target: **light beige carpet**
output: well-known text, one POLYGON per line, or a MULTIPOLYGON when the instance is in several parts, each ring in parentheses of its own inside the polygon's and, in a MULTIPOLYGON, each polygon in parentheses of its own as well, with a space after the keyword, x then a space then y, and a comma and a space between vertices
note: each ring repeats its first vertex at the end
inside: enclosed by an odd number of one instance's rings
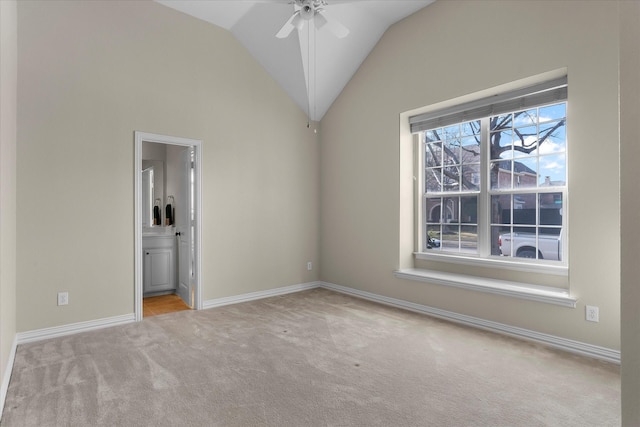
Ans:
POLYGON ((619 426, 620 384, 618 366, 568 354, 530 343, 461 326, 320 289, 315 290, 196 312, 184 312, 153 317, 137 323, 19 346, 4 411, 1 427, 22 426, 484 426, 619 426))

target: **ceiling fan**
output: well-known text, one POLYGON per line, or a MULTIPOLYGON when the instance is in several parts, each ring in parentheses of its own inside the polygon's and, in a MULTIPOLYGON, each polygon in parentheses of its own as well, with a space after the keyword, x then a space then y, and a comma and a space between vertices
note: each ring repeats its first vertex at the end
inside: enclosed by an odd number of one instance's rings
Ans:
POLYGON ((306 21, 313 20, 315 25, 318 30, 326 26, 337 38, 344 38, 349 34, 349 30, 343 25, 336 20, 329 17, 326 12, 326 8, 328 4, 326 0, 293 0, 294 12, 276 35, 277 38, 287 38, 291 33, 295 29, 301 30, 306 21))

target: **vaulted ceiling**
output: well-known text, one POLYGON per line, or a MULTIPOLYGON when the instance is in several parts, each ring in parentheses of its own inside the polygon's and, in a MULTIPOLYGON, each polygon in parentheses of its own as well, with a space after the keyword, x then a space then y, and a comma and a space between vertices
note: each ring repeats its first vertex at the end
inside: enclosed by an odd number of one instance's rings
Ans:
POLYGON ((161 4, 229 30, 247 49, 308 115, 311 120, 317 121, 321 119, 387 29, 391 25, 433 2, 435 0, 326 0, 327 5, 323 14, 331 22, 338 22, 350 31, 346 37, 338 38, 327 25, 317 30, 315 25, 303 25, 301 29, 295 30, 286 38, 279 38, 275 36, 296 10, 291 0, 255 0, 251 1, 237 0, 154 0, 161 4))

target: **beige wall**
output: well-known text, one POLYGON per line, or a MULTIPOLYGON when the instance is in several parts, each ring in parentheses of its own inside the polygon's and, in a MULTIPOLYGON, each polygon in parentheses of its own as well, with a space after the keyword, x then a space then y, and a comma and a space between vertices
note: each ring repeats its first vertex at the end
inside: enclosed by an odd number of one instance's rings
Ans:
MULTIPOLYGON (((390 28, 323 119, 321 129, 321 245, 322 279, 333 283, 613 349, 620 349, 619 231, 618 170, 618 14, 616 2, 602 1, 507 2, 501 1, 438 1, 390 28), (569 137, 569 174, 570 270, 569 283, 571 294, 578 298, 578 308, 574 309, 393 278, 393 271, 411 261, 412 241, 411 195, 399 190, 412 187, 411 175, 400 175, 399 114, 537 75, 563 69, 568 71, 569 89, 568 133, 569 137), (600 306, 600 323, 585 322, 584 304, 600 306)), ((510 275, 513 280, 528 281, 528 274, 510 275)), ((457 267, 457 271, 474 274, 480 269, 457 267)))
MULTIPOLYGON (((0 328, 0 384, 4 383, 11 351, 16 332, 16 209, 16 102, 17 60, 16 1, 0 1, 0 166, 0 328)), ((0 399, 0 405, 4 404, 4 395, 0 399)))
POLYGON ((18 257, 17 330, 24 331, 133 313, 134 298, 134 130, 203 140, 203 300, 207 300, 317 280, 316 271, 306 271, 306 261, 318 262, 318 148, 315 134, 306 128, 306 116, 229 32, 152 2, 74 1, 65 2, 35 1, 18 4, 18 223, 18 257), (56 293, 63 290, 69 292, 69 306, 56 307, 56 293))
POLYGON ((640 264, 637 257, 640 252, 640 176, 638 172, 638 161, 640 155, 640 2, 620 2, 620 73, 621 185, 621 273, 622 313, 621 317, 622 343, 622 418, 624 426, 640 426, 640 311, 638 307, 640 303, 640 264))
POLYGON ((589 2, 527 2, 438 2, 390 29, 322 121, 319 162, 316 138, 305 127, 306 117, 227 32, 150 2, 23 2, 19 4, 18 197, 18 304, 14 305, 16 289, 16 213, 10 208, 16 196, 15 127, 15 94, 15 1, 1 0, 0 5, 1 30, 0 195, 0 375, 4 374, 14 333, 133 312, 133 130, 202 139, 204 156, 204 300, 316 280, 304 267, 308 259, 318 265, 318 220, 321 227, 322 280, 612 348, 620 348, 620 258, 622 262, 623 424, 638 425, 640 391, 636 356, 640 351, 638 301, 637 225, 638 47, 640 13, 637 2, 589 2), (401 190, 398 114, 562 67, 568 70, 570 89, 570 288, 580 301, 576 310, 394 279, 391 272, 411 257, 407 252, 407 201, 401 190), (618 167, 617 65, 620 58, 623 96, 621 122, 622 165, 618 167), (600 306, 601 323, 584 322, 584 304, 600 306), (70 291, 70 306, 55 307, 55 295, 60 290, 70 291), (323 173, 318 195, 318 163, 323 173), (618 208, 618 189, 623 196, 622 210, 618 208))

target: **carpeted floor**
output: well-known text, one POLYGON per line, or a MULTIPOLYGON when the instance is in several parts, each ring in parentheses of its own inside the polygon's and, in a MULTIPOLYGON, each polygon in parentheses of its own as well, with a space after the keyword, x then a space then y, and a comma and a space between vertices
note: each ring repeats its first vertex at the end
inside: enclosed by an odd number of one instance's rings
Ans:
POLYGON ((561 426, 619 426, 620 382, 618 366, 553 350, 545 347, 376 304, 321 289, 212 309, 156 316, 137 323, 23 345, 18 349, 1 425, 5 427, 20 426, 561 426))

